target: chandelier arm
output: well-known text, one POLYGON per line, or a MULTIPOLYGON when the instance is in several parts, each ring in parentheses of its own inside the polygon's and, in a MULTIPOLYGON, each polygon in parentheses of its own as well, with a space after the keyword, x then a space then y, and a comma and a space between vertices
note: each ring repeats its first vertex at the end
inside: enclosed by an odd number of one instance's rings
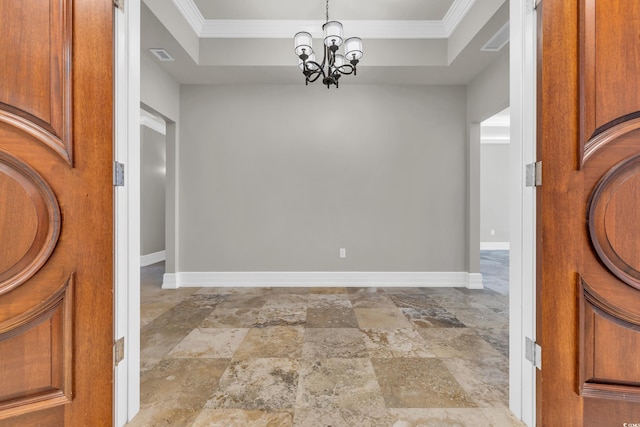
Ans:
POLYGON ((355 69, 352 65, 346 64, 336 69, 340 74, 344 75, 348 75, 353 74, 353 73, 355 69))
POLYGON ((314 71, 306 77, 307 81, 311 83, 312 83, 319 79, 318 78, 322 75, 324 80, 324 76, 325 77, 323 70, 317 71, 318 70, 314 71))
POLYGON ((314 61, 305 61, 304 64, 305 64, 304 71, 313 72, 317 72, 317 70, 322 70, 322 69, 321 65, 314 61), (312 64, 316 66, 316 69, 311 68, 310 69, 309 64, 312 64))
POLYGON ((324 47, 324 54, 323 59, 321 64, 321 68, 324 69, 325 65, 327 65, 327 63, 330 67, 330 52, 326 45, 324 47))

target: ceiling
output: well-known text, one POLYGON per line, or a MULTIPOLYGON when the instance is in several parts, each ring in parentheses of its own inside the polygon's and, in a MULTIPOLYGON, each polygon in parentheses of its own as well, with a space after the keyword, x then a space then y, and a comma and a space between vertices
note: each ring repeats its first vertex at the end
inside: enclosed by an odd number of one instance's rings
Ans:
MULTIPOLYGON (((258 83, 299 84, 305 81, 297 66, 298 60, 293 51, 293 35, 300 30, 312 32, 316 52, 322 47, 321 33, 326 4, 324 0, 229 0, 143 0, 141 15, 141 54, 150 56, 170 75, 182 84, 229 84, 258 83), (150 48, 164 48, 175 61, 160 61, 149 52, 150 48)), ((486 51, 481 49, 501 30, 508 37, 508 0, 330 0, 328 17, 343 22, 345 37, 358 36, 363 39, 364 55, 358 67, 358 76, 344 76, 343 84, 466 84, 506 50, 486 51)))

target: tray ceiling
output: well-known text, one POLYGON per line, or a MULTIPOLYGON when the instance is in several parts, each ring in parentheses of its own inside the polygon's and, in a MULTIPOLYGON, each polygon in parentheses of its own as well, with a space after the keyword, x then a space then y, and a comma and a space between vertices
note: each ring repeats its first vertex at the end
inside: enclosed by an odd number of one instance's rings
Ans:
MULTIPOLYGON (((325 2, 320 0, 282 0, 267 2, 263 0, 143 0, 141 28, 142 55, 150 55, 149 48, 164 48, 176 61, 157 63, 180 83, 190 84, 261 83, 304 83, 293 50, 293 35, 298 31, 310 31, 318 49, 321 45, 321 27, 324 20, 325 2)), ((330 19, 340 20, 344 25, 345 36, 360 36, 364 43, 364 57, 358 67, 358 76, 349 78, 347 84, 466 84, 503 52, 481 52, 482 47, 508 22, 508 0, 330 0, 330 19)))

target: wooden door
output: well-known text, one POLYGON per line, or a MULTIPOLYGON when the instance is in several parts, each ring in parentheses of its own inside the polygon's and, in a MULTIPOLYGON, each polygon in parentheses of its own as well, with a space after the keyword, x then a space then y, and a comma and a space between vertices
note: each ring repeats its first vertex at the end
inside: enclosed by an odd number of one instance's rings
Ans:
POLYGON ((539 15, 538 158, 542 160, 543 182, 537 193, 538 225, 538 339, 542 347, 542 371, 538 373, 538 424, 546 426, 591 426, 596 427, 640 425, 640 2, 636 0, 543 0, 539 15))
POLYGON ((113 117, 112 0, 0 0, 0 226, 0 426, 112 426, 113 351, 113 244, 112 127, 113 117))

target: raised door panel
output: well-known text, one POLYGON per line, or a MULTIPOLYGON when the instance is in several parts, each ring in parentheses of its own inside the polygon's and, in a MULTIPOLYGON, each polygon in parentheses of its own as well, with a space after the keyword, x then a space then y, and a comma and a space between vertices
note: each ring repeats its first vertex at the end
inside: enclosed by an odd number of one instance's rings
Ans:
POLYGON ((584 61, 582 72, 584 96, 584 138, 589 139, 606 129, 618 123, 640 115, 640 86, 634 84, 640 72, 640 51, 638 47, 640 40, 640 3, 635 0, 581 0, 583 23, 582 56, 584 61))
POLYGON ((0 294, 4 294, 29 279, 47 260, 55 248, 60 232, 61 225, 60 212, 56 196, 44 178, 24 162, 4 151, 0 150, 0 192, 3 202, 0 206, 0 233, 3 243, 0 247, 0 294))
POLYGON ((0 1, 0 16, 2 16, 2 37, 0 37, 0 69, 2 73, 0 80, 0 120, 22 129, 34 136, 69 162, 72 160, 72 121, 71 42, 72 4, 71 0, 22 0, 18 2, 0 1))
POLYGON ((4 379, 0 384, 0 413, 3 419, 71 402, 72 396, 72 353, 73 339, 72 335, 73 315, 73 281, 69 280, 48 300, 21 315, 0 323, 0 377, 4 379))

